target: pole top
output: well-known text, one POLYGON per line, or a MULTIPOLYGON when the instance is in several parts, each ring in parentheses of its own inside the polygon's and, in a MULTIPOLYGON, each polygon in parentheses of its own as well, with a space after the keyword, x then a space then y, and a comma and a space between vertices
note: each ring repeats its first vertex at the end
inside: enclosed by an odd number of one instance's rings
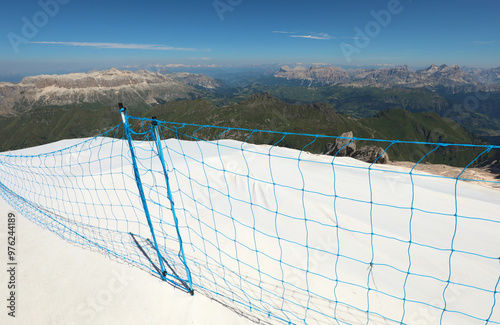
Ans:
POLYGON ((123 105, 122 103, 118 103, 118 105, 122 119, 123 123, 126 124, 127 124, 126 109, 123 105))
POLYGON ((120 112, 124 112, 126 111, 126 107, 123 107, 125 106, 121 103, 118 103, 118 107, 120 111, 120 112))

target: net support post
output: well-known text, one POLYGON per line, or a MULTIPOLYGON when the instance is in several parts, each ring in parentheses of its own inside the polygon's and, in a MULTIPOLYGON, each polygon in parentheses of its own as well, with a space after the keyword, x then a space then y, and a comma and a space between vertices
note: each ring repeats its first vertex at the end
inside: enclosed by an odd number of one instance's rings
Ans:
POLYGON ((161 270, 160 278, 164 281, 166 281, 166 272, 161 254, 158 247, 157 242, 148 207, 143 188, 137 164, 137 160, 135 152, 131 135, 131 129, 128 120, 126 109, 120 102, 118 105, 124 126, 124 128, 128 143, 130 151, 136 184, 138 189, 141 200, 151 234, 153 242, 158 258, 161 270))
POLYGON ((178 218, 177 218, 173 199, 170 184, 169 178, 164 157, 163 151, 160 140, 161 140, 158 129, 158 122, 155 117, 152 117, 153 121, 151 125, 151 134, 157 150, 158 156, 161 162, 165 179, 167 187, 167 193, 177 234, 180 248, 179 256, 182 261, 186 271, 189 289, 189 293, 193 296, 194 292, 192 281, 191 273, 187 265, 183 247, 183 243, 179 228, 178 218))

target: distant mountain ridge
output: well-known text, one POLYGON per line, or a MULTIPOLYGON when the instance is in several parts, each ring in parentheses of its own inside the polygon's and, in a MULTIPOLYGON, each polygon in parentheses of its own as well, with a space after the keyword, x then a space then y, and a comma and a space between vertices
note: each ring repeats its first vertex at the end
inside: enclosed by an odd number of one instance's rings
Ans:
POLYGON ((204 94, 204 90, 211 90, 221 86, 215 79, 199 74, 179 73, 165 74, 143 70, 134 72, 112 68, 113 69, 83 73, 73 73, 62 75, 42 75, 26 77, 19 83, 0 82, 0 115, 14 115, 27 110, 38 107, 92 104, 96 103, 107 105, 120 101, 135 106, 149 106, 173 100, 180 99, 196 98, 204 94))
POLYGON ((500 67, 496 67, 498 68, 486 69, 470 68, 465 70, 475 76, 476 80, 477 80, 482 83, 488 84, 495 83, 500 83, 500 67))
MULTIPOLYGON (((42 75, 26 77, 19 83, 0 82, 0 119, 9 116, 21 116, 24 112, 33 113, 43 108, 47 114, 29 116, 43 116, 57 113, 57 109, 65 109, 65 114, 76 113, 77 108, 92 111, 121 102, 131 109, 131 114, 140 115, 157 105, 180 100, 201 98, 207 100, 219 108, 248 99, 254 93, 268 93, 291 104, 312 104, 327 103, 335 107, 337 111, 357 118, 370 117, 383 110, 394 108, 402 108, 412 112, 435 112, 441 116, 452 119, 469 130, 495 143, 500 143, 500 68, 486 69, 441 65, 432 65, 424 69, 415 70, 405 66, 374 69, 348 69, 330 66, 317 66, 307 67, 300 65, 294 67, 274 66, 250 73, 238 72, 222 78, 196 73, 174 72, 166 66, 156 65, 135 67, 133 71, 113 68, 106 70, 56 75, 42 75)), ((254 111, 248 115, 257 115, 254 111)), ((218 110, 212 112, 217 115, 218 110)))
MULTIPOLYGON (((72 105, 78 107, 97 104, 106 106, 118 102, 123 102, 129 106, 147 109, 154 105, 181 99, 190 99, 212 95, 227 86, 220 81, 204 74, 181 72, 172 72, 160 65, 141 70, 132 71, 113 68, 99 71, 94 70, 87 73, 73 73, 58 75, 43 75, 24 77, 20 83, 0 82, 0 116, 15 115, 33 108, 72 105)), ((388 89, 396 87, 410 89, 424 88, 432 90, 443 89, 448 93, 466 93, 481 89, 481 91, 500 91, 500 67, 491 69, 461 68, 456 65, 432 65, 428 68, 415 71, 405 66, 377 69, 344 69, 340 67, 329 66, 295 67, 282 66, 279 70, 261 75, 261 81, 268 85, 282 84, 306 87, 342 85, 355 88, 372 87, 388 89)))
POLYGON ((492 91, 496 91, 500 90, 500 68, 486 69, 472 69, 464 70, 456 65, 440 65, 442 66, 432 65, 427 68, 416 71, 408 68, 408 66, 401 66, 389 68, 375 69, 360 69, 346 70, 340 67, 326 66, 313 66, 309 68, 303 66, 299 66, 292 68, 284 66, 274 74, 274 78, 303 81, 305 85, 341 85, 357 87, 371 87, 390 88, 394 87, 413 88, 432 88, 445 87, 455 91, 469 91, 479 87, 483 90, 492 91))

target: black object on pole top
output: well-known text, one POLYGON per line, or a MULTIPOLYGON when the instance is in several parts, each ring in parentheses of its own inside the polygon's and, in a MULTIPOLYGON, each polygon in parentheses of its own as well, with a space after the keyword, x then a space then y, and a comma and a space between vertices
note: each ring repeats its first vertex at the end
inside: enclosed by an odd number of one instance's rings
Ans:
POLYGON ((156 117, 157 116, 152 116, 152 121, 153 119, 152 124, 153 126, 157 126, 158 124, 156 117))

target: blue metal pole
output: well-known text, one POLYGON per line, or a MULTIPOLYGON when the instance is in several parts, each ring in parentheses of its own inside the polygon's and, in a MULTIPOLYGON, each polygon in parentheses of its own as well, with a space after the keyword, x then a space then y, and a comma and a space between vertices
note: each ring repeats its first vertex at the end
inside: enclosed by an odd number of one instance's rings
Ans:
POLYGON ((179 229, 178 220, 174 206, 174 202, 172 196, 166 165, 164 158, 163 151, 161 146, 159 133, 158 130, 158 124, 154 116, 153 118, 154 120, 151 127, 151 133, 157 148, 158 155, 160 160, 161 161, 167 187, 167 193, 170 204, 173 217, 177 233, 179 243, 180 247, 180 252, 179 256, 183 262, 187 275, 190 292, 192 296, 194 293, 191 274, 189 269, 187 265, 183 247, 183 243, 179 229))
POLYGON ((160 277, 161 275, 162 280, 166 281, 166 272, 164 267, 163 260, 158 247, 150 215, 145 196, 143 189, 141 180, 137 165, 135 153, 131 136, 131 132, 130 127, 128 121, 128 117, 126 113, 126 108, 121 104, 119 104, 120 108, 120 111, 131 154, 134 173, 135 178, 138 189, 141 199, 144 210, 150 230, 152 237, 154 246, 157 253, 160 265, 161 271, 160 277))

